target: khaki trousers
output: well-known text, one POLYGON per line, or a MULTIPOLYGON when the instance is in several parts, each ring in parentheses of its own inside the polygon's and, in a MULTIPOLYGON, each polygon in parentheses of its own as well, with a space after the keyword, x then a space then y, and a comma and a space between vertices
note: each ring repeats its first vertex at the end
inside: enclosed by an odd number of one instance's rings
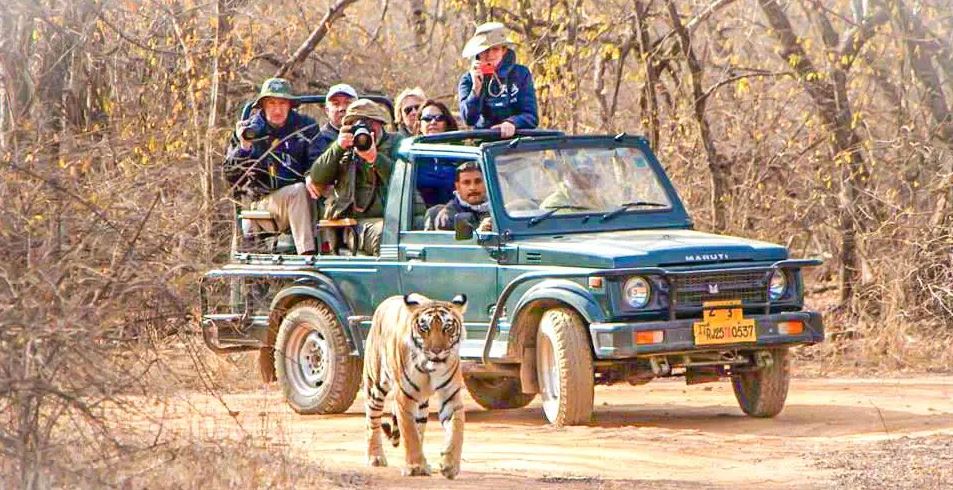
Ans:
POLYGON ((261 231, 273 233, 286 231, 290 228, 298 254, 315 251, 315 243, 311 212, 310 198, 304 183, 299 183, 289 185, 272 192, 261 199, 251 204, 251 210, 265 210, 271 213, 274 222, 263 220, 243 220, 246 234, 261 231))

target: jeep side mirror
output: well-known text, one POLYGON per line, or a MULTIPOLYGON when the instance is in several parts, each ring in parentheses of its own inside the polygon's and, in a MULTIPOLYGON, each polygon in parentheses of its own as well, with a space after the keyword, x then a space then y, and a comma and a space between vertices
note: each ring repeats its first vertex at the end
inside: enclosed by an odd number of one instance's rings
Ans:
POLYGON ((454 214, 454 222, 455 240, 467 240, 472 239, 474 232, 474 228, 472 222, 473 218, 473 214, 468 212, 454 214))

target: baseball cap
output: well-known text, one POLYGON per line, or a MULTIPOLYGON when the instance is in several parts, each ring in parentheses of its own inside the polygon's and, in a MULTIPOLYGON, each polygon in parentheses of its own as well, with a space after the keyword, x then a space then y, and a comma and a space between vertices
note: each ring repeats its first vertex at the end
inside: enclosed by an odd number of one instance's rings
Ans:
POLYGON ((354 99, 358 99, 358 95, 355 89, 351 86, 347 84, 337 84, 330 87, 326 95, 326 99, 329 99, 335 95, 343 94, 348 96, 354 99))

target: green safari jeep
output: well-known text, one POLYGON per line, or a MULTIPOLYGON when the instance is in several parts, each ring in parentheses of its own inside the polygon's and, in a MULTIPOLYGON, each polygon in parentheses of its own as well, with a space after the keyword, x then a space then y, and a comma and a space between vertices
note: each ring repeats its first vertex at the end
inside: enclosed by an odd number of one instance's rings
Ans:
POLYGON ((468 297, 467 334, 461 346, 466 384, 473 399, 488 410, 524 407, 539 394, 545 418, 554 425, 586 424, 592 416, 594 385, 627 382, 636 386, 660 377, 683 376, 689 384, 730 379, 740 408, 751 417, 771 417, 782 411, 788 390, 792 347, 824 341, 821 314, 803 309, 802 267, 818 265, 821 261, 789 259, 785 246, 696 231, 676 191, 644 138, 637 136, 567 136, 557 131, 519 131, 514 139, 500 140, 498 131, 478 129, 405 139, 389 183, 380 254, 372 257, 343 251, 312 256, 234 251, 229 264, 207 273, 201 283, 202 330, 207 347, 218 353, 258 350, 262 378, 278 381, 290 406, 302 414, 340 413, 349 408, 359 390, 364 343, 375 306, 392 295, 415 292, 444 301, 461 292, 468 297), (484 173, 493 231, 474 231, 468 216, 456 215, 453 231, 424 231, 425 196, 452 192, 454 167, 476 161, 484 173))

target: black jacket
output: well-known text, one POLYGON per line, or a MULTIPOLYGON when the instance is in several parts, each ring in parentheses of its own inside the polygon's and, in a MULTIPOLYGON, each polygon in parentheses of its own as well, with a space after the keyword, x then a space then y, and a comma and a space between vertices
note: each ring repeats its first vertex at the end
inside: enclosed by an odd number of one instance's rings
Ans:
MULTIPOLYGON (((314 119, 295 111, 291 111, 285 124, 279 129, 264 123, 265 135, 253 141, 252 147, 248 150, 242 149, 237 137, 233 133, 224 164, 224 173, 227 180, 231 183, 237 194, 245 193, 253 199, 258 199, 282 187, 303 181, 314 160, 321 154, 316 152, 314 143, 318 134, 318 126, 314 119)), ((250 117, 263 119, 261 112, 250 117)))

